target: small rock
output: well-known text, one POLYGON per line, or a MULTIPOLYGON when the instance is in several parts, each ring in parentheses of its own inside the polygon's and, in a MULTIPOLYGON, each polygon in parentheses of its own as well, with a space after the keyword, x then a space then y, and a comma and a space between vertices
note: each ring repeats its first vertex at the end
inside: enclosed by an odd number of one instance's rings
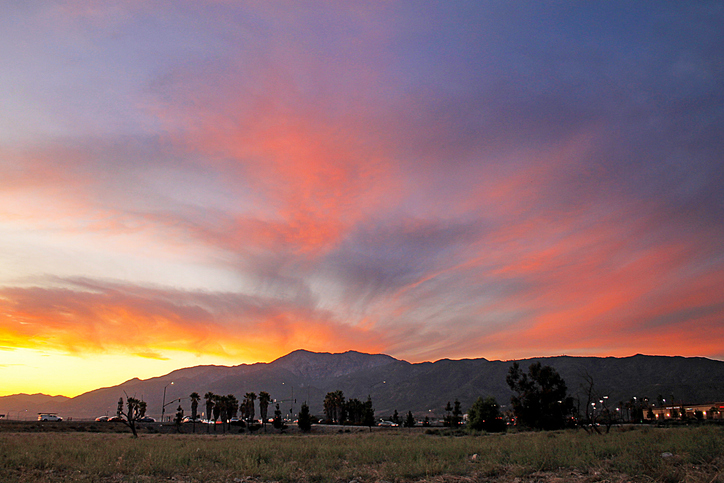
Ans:
POLYGON ((661 454, 662 459, 663 458, 669 458, 673 456, 673 454, 669 452, 665 452, 661 454))

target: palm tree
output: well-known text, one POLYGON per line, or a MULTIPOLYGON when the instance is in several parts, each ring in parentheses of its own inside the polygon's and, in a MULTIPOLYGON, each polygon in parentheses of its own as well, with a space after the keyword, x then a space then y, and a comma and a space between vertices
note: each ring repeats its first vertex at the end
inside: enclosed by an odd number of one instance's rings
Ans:
POLYGON ((331 422, 343 423, 345 418, 345 398, 343 393, 340 389, 334 392, 327 393, 324 400, 324 410, 328 420, 331 422))
MULTIPOLYGON (((212 411, 214 406, 215 394, 209 391, 204 396, 205 401, 206 413, 206 419, 211 422, 212 416, 212 411)), ((207 425, 207 434, 209 431, 209 425, 207 425)))
POLYGON ((195 434, 195 425, 197 417, 198 405, 200 400, 200 396, 197 392, 193 392, 189 397, 191 401, 191 415, 193 427, 193 431, 195 434))
POLYGON ((227 412, 230 419, 237 417, 239 402, 237 398, 232 394, 226 396, 228 403, 228 407, 227 412))
POLYGON ((213 417, 215 432, 216 430, 216 422, 223 416, 222 412, 225 412, 225 405, 224 396, 214 395, 213 417))
POLYGON ((327 393, 323 402, 326 418, 329 423, 334 423, 336 419, 336 415, 335 394, 332 392, 327 393))
POLYGON ((225 397, 226 401, 226 410, 229 430, 230 430, 231 420, 232 418, 236 418, 238 409, 239 402, 237 398, 232 394, 230 394, 225 397))
POLYGON ((268 410, 268 407, 271 400, 270 394, 262 390, 259 394, 259 403, 260 413, 262 420, 262 425, 266 432, 266 426, 268 410))
POLYGON ((245 400, 247 409, 246 414, 250 428, 251 430, 251 425, 255 414, 254 403, 257 397, 254 392, 250 392, 245 394, 245 400))

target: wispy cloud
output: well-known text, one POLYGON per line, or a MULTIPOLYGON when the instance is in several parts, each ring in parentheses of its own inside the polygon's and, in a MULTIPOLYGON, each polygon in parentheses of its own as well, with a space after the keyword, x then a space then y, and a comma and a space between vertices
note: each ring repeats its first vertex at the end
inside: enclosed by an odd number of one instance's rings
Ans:
POLYGON ((724 179, 722 129, 721 9, 708 5, 667 6, 653 10, 630 5, 588 4, 572 10, 562 5, 429 4, 422 7, 394 1, 362 6, 347 2, 203 2, 153 3, 129 1, 86 3, 69 1, 47 6, 16 4, 0 20, 0 45, 22 45, 22 50, 0 50, 4 74, 0 86, 12 124, 0 124, 0 340, 2 347, 164 358, 172 351, 265 361, 292 349, 380 351, 415 361, 445 357, 507 358, 551 354, 625 355, 637 352, 724 357, 721 326, 724 274, 724 179))

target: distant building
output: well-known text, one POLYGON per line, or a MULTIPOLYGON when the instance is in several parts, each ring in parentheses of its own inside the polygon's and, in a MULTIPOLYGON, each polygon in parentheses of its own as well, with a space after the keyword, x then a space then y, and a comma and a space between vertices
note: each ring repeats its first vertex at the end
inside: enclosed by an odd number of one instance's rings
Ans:
POLYGON ((687 419, 692 419, 696 418, 696 412, 701 411, 703 419, 724 419, 724 402, 713 402, 711 403, 692 405, 687 404, 673 405, 668 405, 663 407, 651 408, 656 420, 677 419, 681 419, 684 412, 687 419))

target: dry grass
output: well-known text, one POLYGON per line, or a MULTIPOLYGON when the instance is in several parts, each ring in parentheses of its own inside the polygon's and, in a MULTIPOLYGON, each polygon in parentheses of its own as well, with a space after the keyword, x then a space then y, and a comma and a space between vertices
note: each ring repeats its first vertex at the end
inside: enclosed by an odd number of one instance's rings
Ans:
POLYGON ((144 435, 135 441, 126 434, 52 433, 0 433, 0 482, 108 481, 149 482, 164 481, 211 482, 276 481, 326 482, 431 481, 640 481, 724 483, 724 429, 703 427, 697 428, 619 430, 607 435, 592 436, 576 431, 450 437, 403 430, 373 433, 314 435, 144 435))

